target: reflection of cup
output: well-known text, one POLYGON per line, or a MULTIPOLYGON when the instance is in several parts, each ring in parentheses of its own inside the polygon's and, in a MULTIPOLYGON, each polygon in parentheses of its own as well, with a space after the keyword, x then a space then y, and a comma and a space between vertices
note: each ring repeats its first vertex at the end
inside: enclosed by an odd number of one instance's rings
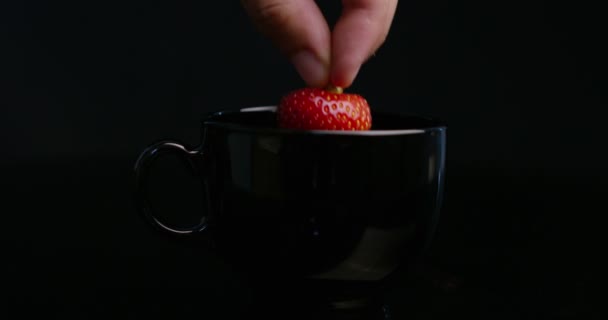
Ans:
POLYGON ((293 283, 303 283, 311 290, 311 296, 329 295, 344 297, 343 288, 354 294, 353 287, 367 288, 381 282, 399 266, 416 256, 430 242, 438 217, 442 197, 446 146, 446 127, 435 120, 414 116, 373 113, 373 131, 298 131, 275 128, 276 107, 258 107, 215 113, 204 119, 201 145, 191 150, 176 142, 166 141, 149 146, 141 155, 136 164, 137 205, 144 218, 160 230, 208 245, 227 261, 251 274, 293 283), (177 229, 165 224, 152 214, 146 196, 147 178, 154 159, 164 153, 181 156, 194 170, 204 186, 201 196, 206 208, 201 214, 201 223, 189 229, 177 229))

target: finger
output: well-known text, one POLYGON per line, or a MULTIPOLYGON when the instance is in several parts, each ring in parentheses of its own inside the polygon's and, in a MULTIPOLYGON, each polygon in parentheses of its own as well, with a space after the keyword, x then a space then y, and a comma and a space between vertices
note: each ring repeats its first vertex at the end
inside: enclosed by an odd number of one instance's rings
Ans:
POLYGON ((332 63, 330 73, 331 84, 345 88, 351 85, 358 73, 361 66, 384 42, 388 34, 397 6, 397 0, 343 0, 343 11, 335 26, 332 36, 332 63))
POLYGON ((290 60, 307 85, 317 87, 325 86, 329 81, 330 48, 331 44, 329 27, 323 15, 314 0, 241 0, 243 6, 257 28, 275 44, 290 60))

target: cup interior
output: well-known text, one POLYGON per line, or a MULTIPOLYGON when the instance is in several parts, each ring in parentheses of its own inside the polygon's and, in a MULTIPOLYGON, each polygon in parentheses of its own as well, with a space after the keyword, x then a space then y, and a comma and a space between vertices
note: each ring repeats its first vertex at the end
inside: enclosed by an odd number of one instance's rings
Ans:
POLYGON ((234 130, 245 130, 273 132, 285 134, 313 134, 336 135, 394 135, 427 133, 430 131, 445 129, 445 125, 441 120, 428 117, 405 113, 401 114, 376 111, 372 110, 372 126, 371 130, 359 131, 315 130, 297 130, 278 128, 277 123, 277 106, 261 106, 216 112, 211 114, 204 118, 204 123, 208 125, 217 126, 228 127, 234 130))

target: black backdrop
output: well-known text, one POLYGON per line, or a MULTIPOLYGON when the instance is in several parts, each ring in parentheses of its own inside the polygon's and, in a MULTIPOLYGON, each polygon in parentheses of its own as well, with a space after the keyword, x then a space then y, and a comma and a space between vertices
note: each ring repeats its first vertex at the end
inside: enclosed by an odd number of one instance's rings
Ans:
MULTIPOLYGON (((149 230, 136 218, 130 196, 132 167, 138 153, 153 140, 170 137, 195 145, 199 140, 199 118, 208 111, 276 103, 280 94, 303 84, 289 63, 253 29, 237 1, 25 1, 1 3, 0 106, 3 238, 9 305, 16 311, 43 311, 52 317, 89 318, 100 316, 125 317, 165 314, 190 317, 202 309, 218 319, 235 319, 246 307, 250 292, 223 264, 198 251, 169 244, 149 230)), ((606 187, 604 121, 600 112, 606 105, 606 21, 598 4, 560 1, 491 1, 401 0, 388 41, 363 68, 350 91, 362 93, 377 110, 413 112, 440 117, 449 124, 447 196, 439 231, 426 267, 392 296, 398 304, 394 318, 444 318, 460 315, 483 318, 536 319, 596 319, 600 317, 601 271, 606 187), (416 295, 406 288, 419 286, 416 295)), ((179 211, 196 205, 186 184, 166 196, 179 211)), ((325 3, 329 18, 335 17, 339 4, 325 3)), ((180 175, 167 175, 167 184, 182 181, 180 175)))

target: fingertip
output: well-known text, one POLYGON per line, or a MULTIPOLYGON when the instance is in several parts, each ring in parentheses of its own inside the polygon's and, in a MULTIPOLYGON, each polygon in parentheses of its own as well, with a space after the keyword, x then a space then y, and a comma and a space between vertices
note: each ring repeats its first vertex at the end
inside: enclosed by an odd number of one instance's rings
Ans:
POLYGON ((334 85, 343 88, 347 88, 351 86, 359 72, 361 64, 357 63, 342 63, 334 65, 331 71, 330 77, 329 81, 334 85))
POLYGON ((313 87, 325 87, 329 81, 329 64, 319 57, 307 50, 302 51, 298 52, 291 57, 291 61, 299 74, 308 86, 313 87))

